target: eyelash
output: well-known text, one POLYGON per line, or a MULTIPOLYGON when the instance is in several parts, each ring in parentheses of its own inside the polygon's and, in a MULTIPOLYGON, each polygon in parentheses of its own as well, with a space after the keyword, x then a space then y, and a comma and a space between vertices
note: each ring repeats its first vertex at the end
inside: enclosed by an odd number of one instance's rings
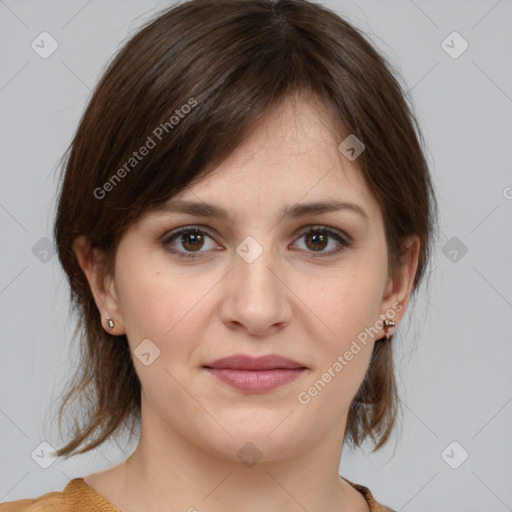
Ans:
MULTIPOLYGON (((182 258, 196 259, 198 255, 191 253, 184 253, 173 248, 170 244, 175 239, 184 234, 203 234, 213 239, 214 237, 206 230, 197 226, 186 226, 173 231, 165 236, 161 242, 165 249, 169 252, 177 255, 182 258)), ((318 255, 310 256, 312 258, 332 256, 348 248, 352 245, 353 242, 343 237, 337 232, 325 226, 319 227, 312 227, 300 234, 299 237, 300 238, 311 233, 326 235, 330 236, 339 242, 340 246, 336 249, 324 254, 318 252, 318 255)))

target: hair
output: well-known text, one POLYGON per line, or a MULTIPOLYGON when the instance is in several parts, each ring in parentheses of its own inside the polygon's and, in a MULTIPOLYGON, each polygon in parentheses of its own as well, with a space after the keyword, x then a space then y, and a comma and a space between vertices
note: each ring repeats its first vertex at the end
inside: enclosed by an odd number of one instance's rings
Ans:
MULTIPOLYGON (((59 405, 59 427, 69 404, 75 404, 74 429, 66 445, 57 450, 58 456, 69 457, 87 452, 130 428, 131 433, 140 420, 141 386, 133 364, 126 335, 112 336, 102 328, 102 320, 87 280, 71 247, 76 238, 85 234, 92 249, 97 247, 104 256, 104 273, 112 273, 118 243, 128 226, 213 170, 248 137, 258 121, 289 97, 311 95, 321 101, 330 117, 333 132, 340 142, 351 133, 363 142, 366 149, 355 162, 383 213, 390 278, 400 265, 404 238, 416 234, 420 240, 420 254, 412 292, 416 291, 425 274, 430 255, 437 207, 434 190, 423 150, 424 142, 409 97, 395 76, 396 72, 360 31, 326 7, 304 0, 189 0, 160 12, 123 45, 105 70, 83 114, 73 140, 63 156, 62 173, 54 229, 58 256, 70 284, 72 308, 78 319, 75 332, 81 350, 79 367, 59 405), (144 158, 134 155, 139 149, 144 158)), ((377 340, 367 373, 349 409, 345 440, 358 447, 368 437, 378 450, 388 439, 396 419, 398 399, 390 344, 377 340)))

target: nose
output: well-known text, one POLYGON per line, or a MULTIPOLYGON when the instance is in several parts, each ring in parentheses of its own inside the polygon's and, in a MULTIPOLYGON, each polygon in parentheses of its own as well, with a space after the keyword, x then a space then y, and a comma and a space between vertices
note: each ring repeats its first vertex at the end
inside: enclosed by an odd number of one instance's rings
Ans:
POLYGON ((249 237, 237 247, 237 251, 233 256, 233 268, 227 277, 224 286, 221 310, 223 322, 231 329, 245 330, 253 336, 263 336, 268 335, 283 328, 291 321, 292 307, 290 302, 292 294, 284 276, 277 252, 260 244, 253 237, 249 237))

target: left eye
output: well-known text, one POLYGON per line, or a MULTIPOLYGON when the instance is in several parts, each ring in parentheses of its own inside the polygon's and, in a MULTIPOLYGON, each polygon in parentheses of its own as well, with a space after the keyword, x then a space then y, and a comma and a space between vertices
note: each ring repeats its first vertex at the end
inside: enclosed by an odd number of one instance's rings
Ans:
MULTIPOLYGON (((213 236, 203 229, 195 227, 185 227, 174 231, 164 238, 162 242, 166 250, 183 258, 194 258, 198 257, 194 253, 207 251, 200 251, 204 246, 206 237, 214 243, 213 236), (181 244, 184 250, 176 248, 176 242, 181 244)), ((351 242, 348 237, 344 237, 339 233, 324 226, 320 227, 313 227, 299 235, 299 239, 305 237, 306 241, 306 247, 316 253, 322 253, 310 257, 328 256, 339 252, 350 246, 351 242), (329 251, 324 251, 329 242, 329 239, 334 239, 336 248, 329 251)), ((212 243, 210 249, 215 249, 216 244, 212 243)))
MULTIPOLYGON (((314 227, 316 228, 311 228, 301 234, 299 238, 305 237, 306 241, 306 246, 311 249, 318 249, 321 251, 320 257, 333 255, 351 246, 351 241, 346 237, 342 236, 341 234, 326 227, 314 227), (334 244, 335 248, 329 251, 323 251, 328 244, 329 238, 334 239, 337 243, 334 244)), ((313 252, 319 252, 318 250, 314 250, 313 252)), ((310 257, 319 257, 314 255, 310 257)))

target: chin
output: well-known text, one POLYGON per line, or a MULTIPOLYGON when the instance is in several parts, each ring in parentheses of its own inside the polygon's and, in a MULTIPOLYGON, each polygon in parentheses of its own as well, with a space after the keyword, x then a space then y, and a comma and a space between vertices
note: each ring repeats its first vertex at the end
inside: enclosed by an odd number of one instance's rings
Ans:
POLYGON ((292 424, 287 424, 289 419, 282 420, 287 416, 280 413, 278 421, 265 421, 257 417, 252 413, 252 424, 242 421, 236 425, 220 422, 231 435, 227 434, 223 429, 212 438, 212 431, 206 432, 202 442, 206 444, 206 449, 216 456, 227 460, 241 462, 249 467, 259 461, 264 462, 283 460, 295 454, 298 446, 303 447, 305 443, 297 431, 291 431, 292 424))

